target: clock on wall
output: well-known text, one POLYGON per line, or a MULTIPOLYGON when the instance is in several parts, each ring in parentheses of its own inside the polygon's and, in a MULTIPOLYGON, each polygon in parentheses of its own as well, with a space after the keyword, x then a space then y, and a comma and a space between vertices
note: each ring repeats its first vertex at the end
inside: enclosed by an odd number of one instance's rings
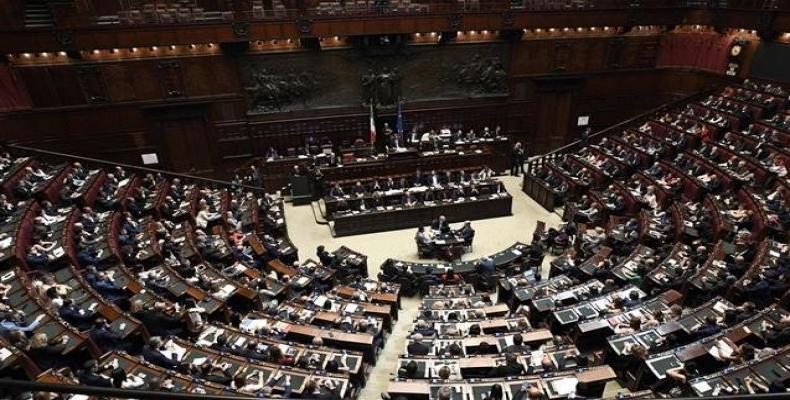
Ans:
POLYGON ((725 73, 730 76, 736 76, 740 68, 743 56, 743 51, 745 47, 748 43, 748 41, 740 39, 736 39, 738 40, 734 40, 730 48, 727 66, 725 73))
POLYGON ((741 44, 737 43, 736 43, 731 47, 730 52, 730 56, 733 57, 737 57, 740 55, 743 48, 741 44))

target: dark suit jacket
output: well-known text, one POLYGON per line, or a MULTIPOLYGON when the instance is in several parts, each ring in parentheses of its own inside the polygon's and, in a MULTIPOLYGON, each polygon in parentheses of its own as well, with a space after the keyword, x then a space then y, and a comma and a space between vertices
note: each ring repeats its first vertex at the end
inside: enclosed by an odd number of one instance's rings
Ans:
POLYGON ((449 224, 446 220, 444 223, 440 223, 439 219, 438 218, 433 220, 432 225, 432 229, 437 230, 441 232, 446 232, 450 230, 449 224))
POLYGON ((430 346, 424 343, 412 343, 407 346, 407 350, 410 355, 427 355, 430 351, 430 346))
POLYGON ((123 338, 119 335, 114 332, 108 327, 103 327, 96 329, 92 329, 90 332, 90 336, 94 343, 103 351, 107 351, 115 349, 121 346, 124 342, 123 338))
POLYGON ((160 352, 156 349, 151 348, 148 344, 143 347, 142 353, 143 357, 146 361, 158 366, 168 369, 173 369, 179 366, 179 362, 167 357, 160 352))
POLYGON ((78 372, 77 376, 81 384, 89 386, 108 387, 113 387, 111 380, 100 375, 90 372, 78 372))
POLYGON ((81 330, 85 330, 91 327, 94 314, 93 312, 89 312, 87 311, 83 314, 80 313, 80 309, 72 305, 70 306, 64 306, 60 308, 59 313, 60 317, 76 327, 81 330))
POLYGON ((183 328, 182 321, 176 318, 167 315, 161 312, 152 310, 144 310, 133 314, 133 316, 141 322, 145 326, 153 336, 158 336, 167 335, 170 330, 179 329, 183 328))
POLYGON ((66 345, 62 343, 52 344, 39 349, 32 349, 28 350, 27 354, 42 371, 63 365, 65 360, 62 354, 66 347, 66 345))
POLYGON ((490 371, 489 377, 502 377, 517 376, 525 374, 524 368, 521 364, 515 363, 517 364, 513 364, 503 365, 499 366, 490 371))

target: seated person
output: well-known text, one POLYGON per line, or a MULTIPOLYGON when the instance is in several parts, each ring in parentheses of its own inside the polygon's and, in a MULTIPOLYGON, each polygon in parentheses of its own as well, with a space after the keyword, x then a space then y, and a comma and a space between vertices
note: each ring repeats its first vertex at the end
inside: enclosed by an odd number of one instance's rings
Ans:
POLYGON ((440 215, 437 219, 434 219, 431 226, 433 230, 437 232, 446 233, 450 232, 450 227, 444 215, 440 215))
POLYGON ((342 198, 346 195, 343 189, 339 183, 336 183, 332 189, 330 191, 330 196, 337 199, 342 198))
POLYGON ((412 342, 407 347, 407 351, 409 355, 428 355, 430 351, 430 346, 422 342, 423 338, 422 334, 417 333, 412 336, 412 342))
POLYGON ((454 272, 453 268, 449 268, 446 273, 441 276, 440 279, 442 283, 450 285, 459 284, 463 282, 463 278, 459 275, 454 272))

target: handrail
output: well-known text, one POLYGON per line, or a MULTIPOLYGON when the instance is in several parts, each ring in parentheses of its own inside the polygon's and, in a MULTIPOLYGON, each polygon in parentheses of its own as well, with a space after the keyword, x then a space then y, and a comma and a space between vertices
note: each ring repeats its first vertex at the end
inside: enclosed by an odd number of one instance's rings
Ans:
MULTIPOLYGON (((719 85, 713 85, 706 89, 667 103, 663 104, 624 121, 601 130, 590 135, 589 140, 591 141, 595 138, 604 136, 612 132, 633 124, 638 121, 662 111, 676 107, 678 105, 703 96, 708 94, 712 91, 719 88, 719 85)), ((543 164, 545 160, 554 159, 561 155, 580 147, 582 140, 577 140, 543 155, 534 156, 527 161, 527 172, 532 171, 533 167, 543 164)))
POLYGON ((182 173, 178 173, 164 170, 121 163, 88 157, 69 154, 29 147, 15 144, 1 143, 0 146, 6 148, 28 153, 38 154, 70 160, 100 165, 104 167, 114 167, 119 166, 125 169, 129 169, 134 171, 164 175, 176 178, 194 181, 199 181, 216 185, 232 187, 239 187, 247 190, 259 192, 265 192, 264 188, 252 186, 244 184, 237 184, 223 180, 201 177, 182 173))
MULTIPOLYGON (((214 17, 180 17, 177 13, 160 20, 158 13, 150 20, 142 19, 136 20, 130 19, 127 13, 131 11, 142 12, 139 8, 119 10, 116 15, 98 15, 90 11, 79 13, 73 12, 73 8, 53 10, 54 22, 57 28, 136 26, 144 26, 194 24, 210 24, 234 22, 292 20, 304 18, 319 19, 383 16, 439 15, 444 14, 498 12, 513 11, 556 12, 583 12, 590 11, 650 9, 733 10, 786 11, 790 8, 790 0, 731 0, 727 2, 710 1, 705 3, 686 0, 591 0, 570 4, 562 0, 537 2, 525 1, 467 0, 462 2, 444 3, 436 1, 412 2, 401 5, 399 1, 393 1, 389 4, 376 4, 372 1, 364 4, 351 4, 341 7, 327 3, 319 7, 270 9, 256 11, 250 10, 203 10, 214 17)), ((43 29, 41 28, 28 28, 14 24, 7 24, 7 28, 20 29, 43 29)), ((15 13, 25 13, 23 9, 15 13)))
POLYGON ((192 399, 217 400, 237 400, 248 399, 253 396, 248 397, 241 394, 235 395, 215 395, 181 392, 155 391, 131 389, 106 388, 102 387, 82 385, 78 386, 58 383, 47 383, 32 381, 26 381, 10 379, 0 379, 0 387, 6 389, 16 389, 26 391, 37 391, 52 392, 70 394, 80 394, 90 396, 96 396, 118 398, 131 398, 149 400, 165 399, 166 400, 188 400, 192 399))
MULTIPOLYGON (((77 394, 115 398, 151 400, 163 399, 168 400, 190 400, 194 399, 205 400, 246 400, 253 396, 246 397, 242 394, 234 395, 215 395, 192 393, 183 393, 175 392, 109 388, 83 385, 72 385, 56 383, 47 383, 32 381, 25 381, 10 379, 0 379, 0 388, 24 391, 51 392, 69 394, 77 394)), ((772 400, 783 400, 790 399, 790 392, 779 393, 731 394, 720 394, 715 398, 723 400, 741 400, 745 399, 772 400)), ((698 400, 706 397, 678 397, 674 400, 698 400)), ((622 398, 628 398, 627 394, 622 398)), ((648 399, 651 397, 639 397, 648 399)))

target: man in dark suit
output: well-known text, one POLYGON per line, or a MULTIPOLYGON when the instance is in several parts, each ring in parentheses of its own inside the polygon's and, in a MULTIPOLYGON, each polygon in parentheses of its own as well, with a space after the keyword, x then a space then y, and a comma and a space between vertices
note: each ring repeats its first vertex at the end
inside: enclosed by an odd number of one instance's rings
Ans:
POLYGON ((450 231, 450 228, 445 216, 441 214, 438 218, 433 220, 432 225, 432 230, 440 232, 445 233, 450 231))
POLYGON ((432 170, 430 175, 428 179, 428 182, 431 187, 440 187, 442 182, 442 181, 441 177, 437 174, 435 170, 432 170))
POLYGON ((334 187, 330 190, 330 196, 336 198, 341 198, 346 195, 343 189, 339 183, 336 183, 334 187))
POLYGON ((333 255, 327 251, 323 245, 319 245, 316 250, 316 254, 321 264, 327 267, 331 267, 335 264, 335 259, 333 255))
POLYGON ((514 334, 513 339, 513 344, 508 346, 503 349, 503 353, 520 353, 526 351, 530 351, 529 346, 523 346, 523 338, 521 334, 518 334, 514 334))
POLYGON ((87 282, 104 298, 113 303, 128 299, 128 297, 124 289, 120 288, 103 272, 98 272, 92 267, 88 267, 85 277, 87 282))
POLYGON ((248 358, 260 361, 264 361, 267 359, 267 355, 257 350, 257 343, 254 341, 248 341, 245 348, 236 352, 236 354, 242 357, 248 358))
POLYGON ((174 218, 179 210, 179 206, 174 199, 170 196, 166 196, 165 199, 160 208, 162 215, 170 218, 174 218))
POLYGON ((422 334, 416 333, 412 337, 413 342, 407 346, 407 350, 409 355, 427 355, 430 351, 430 346, 422 342, 423 338, 422 334))
POLYGON ((178 318, 170 316, 165 313, 165 304, 156 302, 153 309, 143 309, 132 314, 137 319, 146 327, 152 336, 171 336, 169 335, 180 336, 183 332, 183 322, 178 318))
POLYGON ((471 222, 467 220, 464 224, 461 229, 459 229, 456 233, 460 238, 464 240, 466 246, 470 245, 475 233, 474 229, 471 226, 471 222))
POLYGON ((92 340, 103 352, 106 352, 115 350, 128 352, 132 348, 132 344, 129 342, 124 340, 122 336, 112 331, 111 327, 104 318, 97 318, 92 329, 91 329, 89 333, 92 340))
POLYGON ((505 364, 496 367, 489 372, 489 377, 504 377, 517 376, 521 375, 526 374, 523 365, 518 362, 516 355, 512 354, 507 354, 505 357, 505 364))
POLYGON ((717 322, 715 316, 709 315, 705 317, 705 322, 697 327, 694 331, 697 339, 699 339, 711 336, 721 331, 721 326, 717 322))
POLYGON ((422 335, 425 337, 432 337, 436 334, 436 330, 432 326, 432 325, 424 320, 418 320, 415 325, 415 333, 422 335))
POLYGON ((97 361, 93 360, 88 360, 83 364, 83 368, 77 374, 80 384, 88 386, 94 386, 112 388, 113 386, 111 379, 103 376, 99 373, 99 369, 97 361))
POLYGON ((148 340, 150 341, 142 348, 142 355, 145 360, 146 361, 166 369, 174 369, 180 366, 180 362, 171 358, 165 356, 161 351, 163 345, 162 338, 155 336, 148 340))
POLYGON ((228 336, 223 334, 217 336, 214 343, 210 346, 213 349, 222 353, 235 354, 234 349, 228 345, 228 336))
POLYGON ((424 177, 422 173, 419 169, 417 169, 412 179, 412 186, 422 186, 424 183, 424 177))
POLYGON ((62 305, 59 310, 59 316, 70 324, 75 326, 81 331, 88 329, 91 327, 94 316, 94 312, 89 310, 83 310, 73 304, 73 300, 70 298, 65 298, 62 305))

